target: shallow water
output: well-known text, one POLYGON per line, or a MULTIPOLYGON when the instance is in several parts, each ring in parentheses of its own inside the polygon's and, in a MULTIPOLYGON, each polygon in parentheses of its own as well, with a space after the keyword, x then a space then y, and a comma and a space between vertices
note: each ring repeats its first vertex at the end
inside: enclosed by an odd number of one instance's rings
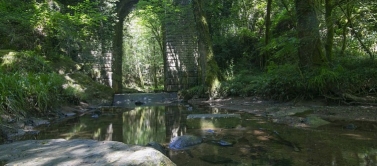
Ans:
POLYGON ((241 165, 277 165, 284 166, 295 165, 300 166, 311 165, 315 166, 328 165, 350 166, 357 165, 373 166, 377 164, 377 129, 372 127, 377 124, 362 122, 351 122, 361 127, 349 130, 343 126, 350 122, 337 122, 314 129, 310 128, 296 128, 272 123, 263 117, 258 117, 245 112, 208 108, 192 108, 182 105, 180 106, 155 106, 127 108, 116 111, 110 111, 102 112, 98 118, 92 118, 91 114, 73 118, 61 123, 52 125, 44 130, 38 135, 37 139, 63 138, 67 139, 82 138, 118 141, 128 144, 144 145, 153 141, 158 142, 166 147, 173 137, 188 134, 203 137, 205 142, 182 151, 168 150, 167 155, 178 165, 241 165), (231 114, 241 114, 241 119, 238 125, 228 126, 233 128, 220 127, 206 123, 205 127, 197 128, 190 128, 186 123, 186 117, 190 114, 231 114), (228 142, 233 146, 223 146, 216 144, 220 140, 228 142))

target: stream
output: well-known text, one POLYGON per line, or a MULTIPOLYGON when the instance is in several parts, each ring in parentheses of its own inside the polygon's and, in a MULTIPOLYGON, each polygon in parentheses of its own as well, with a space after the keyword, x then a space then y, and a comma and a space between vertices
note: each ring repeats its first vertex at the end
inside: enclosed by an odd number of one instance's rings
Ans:
MULTIPOLYGON (((317 166, 326 165, 337 165, 341 166, 354 165, 373 166, 377 165, 377 139, 376 130, 361 130, 350 128, 339 127, 342 122, 337 122, 316 128, 297 128, 269 122, 266 117, 256 116, 246 112, 196 106, 190 106, 184 103, 166 106, 160 105, 153 106, 153 104, 128 108, 107 109, 100 112, 85 115, 72 118, 60 123, 53 124, 46 128, 42 128, 36 139, 50 139, 54 138, 75 139, 80 138, 117 141, 129 144, 145 145, 153 141, 167 147, 171 139, 176 136, 187 135, 193 135, 203 138, 203 143, 184 150, 167 150, 166 155, 179 166, 184 165, 268 165, 281 166, 298 165, 302 166, 309 165, 317 166), (194 114, 239 114, 241 119, 230 122, 218 123, 216 119, 209 120, 209 122, 192 124, 187 121, 187 116, 194 114), (222 145, 217 142, 222 141, 230 144, 222 145)), ((368 125, 376 125, 372 123, 368 125)))

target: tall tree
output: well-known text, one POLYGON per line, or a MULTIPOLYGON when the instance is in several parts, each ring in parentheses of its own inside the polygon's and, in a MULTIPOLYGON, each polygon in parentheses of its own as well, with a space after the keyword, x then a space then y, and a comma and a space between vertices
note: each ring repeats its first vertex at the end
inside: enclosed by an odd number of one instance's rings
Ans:
POLYGON ((323 55, 322 47, 320 39, 319 28, 319 23, 316 12, 315 7, 315 0, 295 0, 296 13, 297 17, 297 25, 298 37, 300 41, 298 49, 299 59, 301 67, 305 68, 309 68, 320 65, 324 64, 326 61, 323 55))
POLYGON ((215 59, 214 60, 214 55, 211 38, 209 30, 209 27, 206 15, 204 8, 205 2, 204 0, 193 0, 193 4, 195 19, 197 26, 199 37, 199 50, 201 58, 201 64, 202 84, 208 87, 209 87, 209 94, 210 100, 213 96, 214 97, 216 89, 219 83, 219 68, 215 59))
MULTIPOLYGON (((272 0, 267 0, 267 10, 265 24, 265 46, 267 46, 269 44, 270 40, 270 36, 271 20, 271 12, 272 0)), ((262 62, 262 67, 265 67, 268 59, 269 57, 269 52, 267 49, 266 52, 265 51, 264 56, 262 62)))
POLYGON ((325 0, 325 20, 327 31, 326 41, 325 46, 325 54, 327 59, 331 62, 332 60, 332 52, 334 36, 334 19, 332 13, 333 10, 335 6, 333 0, 325 0))

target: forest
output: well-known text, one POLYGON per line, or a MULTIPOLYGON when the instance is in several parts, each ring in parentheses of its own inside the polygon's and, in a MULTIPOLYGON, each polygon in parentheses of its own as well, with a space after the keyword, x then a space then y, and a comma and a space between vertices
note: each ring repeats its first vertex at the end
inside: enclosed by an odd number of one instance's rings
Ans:
MULTIPOLYGON (((203 80, 195 87, 180 92, 185 98, 202 97, 219 98, 233 96, 241 97, 254 96, 280 101, 307 100, 322 98, 330 102, 349 105, 360 104, 377 105, 377 65, 375 57, 377 50, 376 34, 377 30, 377 2, 366 0, 247 0, 191 0, 190 9, 194 10, 196 24, 191 25, 198 29, 199 37, 205 44, 207 69, 203 80)), ((184 10, 177 0, 11 0, 0 0, 0 83, 0 113, 27 114, 48 114, 50 109, 65 103, 73 103, 111 96, 115 92, 145 92, 164 91, 163 69, 165 24, 172 20, 165 13, 178 13, 184 10), (114 74, 113 89, 97 79, 102 73, 96 67, 96 60, 112 52, 115 59, 113 66, 114 74)))

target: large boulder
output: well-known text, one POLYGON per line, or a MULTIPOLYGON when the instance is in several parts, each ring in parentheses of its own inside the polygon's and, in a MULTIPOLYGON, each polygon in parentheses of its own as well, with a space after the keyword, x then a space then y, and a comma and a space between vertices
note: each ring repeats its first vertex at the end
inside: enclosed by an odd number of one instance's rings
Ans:
POLYGON ((0 162, 8 164, 5 165, 21 165, 25 166, 44 165, 59 165, 82 166, 89 165, 87 166, 99 165, 135 165, 139 166, 150 165, 167 165, 165 166, 175 165, 171 160, 158 151, 153 148, 133 145, 127 145, 121 142, 109 141, 99 141, 84 139, 65 140, 63 139, 51 139, 49 140, 30 140, 17 142, 9 144, 0 145, 0 162))

